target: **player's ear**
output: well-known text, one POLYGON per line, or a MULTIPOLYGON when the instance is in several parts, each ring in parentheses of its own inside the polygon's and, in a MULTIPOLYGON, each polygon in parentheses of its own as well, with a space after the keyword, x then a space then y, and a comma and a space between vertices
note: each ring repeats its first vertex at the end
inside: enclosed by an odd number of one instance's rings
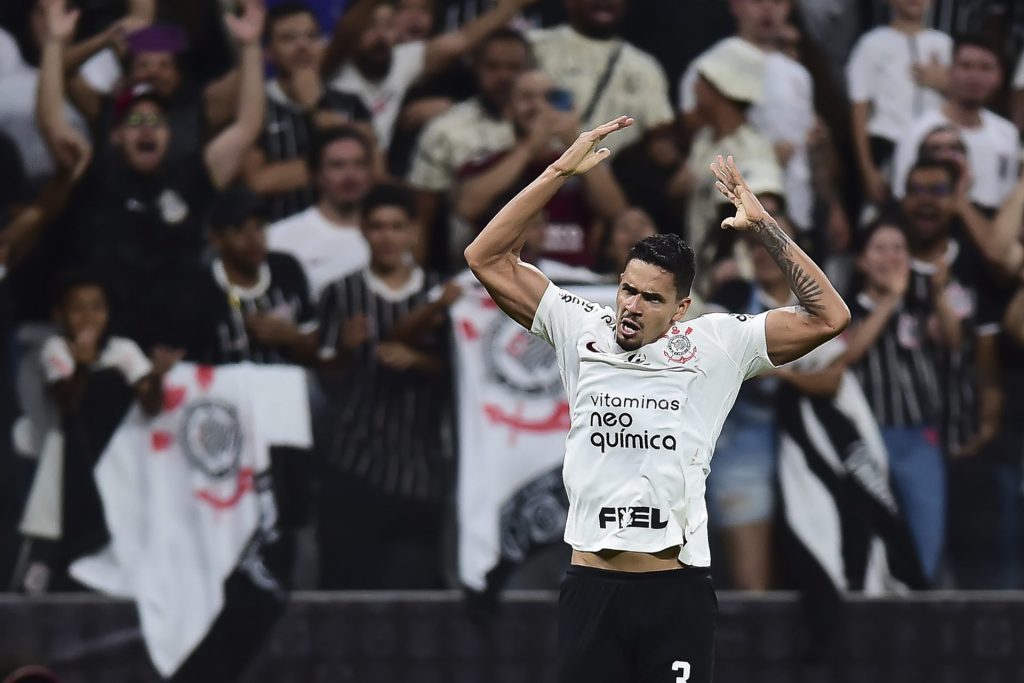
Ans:
POLYGON ((692 299, 690 297, 686 297, 678 302, 676 311, 673 315, 672 320, 673 323, 677 322, 683 318, 688 310, 692 303, 692 299))

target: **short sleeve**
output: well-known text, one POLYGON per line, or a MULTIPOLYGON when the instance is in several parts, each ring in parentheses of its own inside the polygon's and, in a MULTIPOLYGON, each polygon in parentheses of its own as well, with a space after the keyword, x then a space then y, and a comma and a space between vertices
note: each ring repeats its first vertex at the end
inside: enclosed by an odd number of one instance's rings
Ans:
POLYGON ((402 81, 406 86, 416 80, 422 73, 425 67, 426 41, 419 40, 400 44, 394 48, 394 63, 402 81))
POLYGON ((740 369, 745 380, 777 367, 769 360, 766 337, 766 322, 769 311, 758 315, 736 314, 712 314, 707 317, 714 321, 715 332, 719 341, 726 353, 740 369))
POLYGON ((255 387, 253 389, 256 394, 254 424, 259 425, 266 443, 279 446, 289 446, 297 448, 308 448, 312 446, 312 434, 308 393, 305 373, 299 368, 283 366, 265 366, 260 368, 255 387))
POLYGON ((47 384, 52 384, 56 382, 70 378, 75 372, 75 362, 65 339, 59 336, 51 336, 42 346, 40 359, 44 377, 47 384))
POLYGON ((547 287, 535 313, 530 332, 551 344, 554 348, 558 349, 578 339, 581 328, 589 314, 599 310, 599 306, 578 296, 566 291, 551 283, 547 287))
POLYGON ((696 59, 687 68, 680 82, 679 95, 679 110, 685 113, 696 110, 696 101, 695 88, 698 74, 696 66, 696 59))
POLYGON ((103 359, 106 364, 117 368, 125 378, 128 384, 134 385, 152 371, 152 364, 136 343, 126 338, 112 338, 109 343, 103 359))
POLYGON ((849 92, 849 97, 852 102, 865 102, 872 100, 871 83, 872 74, 871 69, 871 52, 869 43, 869 36, 863 36, 855 45, 851 53, 846 69, 846 74, 849 92))

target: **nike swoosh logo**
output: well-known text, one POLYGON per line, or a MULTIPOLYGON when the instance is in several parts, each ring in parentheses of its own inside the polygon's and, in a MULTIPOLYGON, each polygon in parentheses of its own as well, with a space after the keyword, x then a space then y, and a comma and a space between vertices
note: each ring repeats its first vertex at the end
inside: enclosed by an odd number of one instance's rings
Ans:
POLYGON ((593 341, 589 341, 585 346, 586 349, 594 353, 601 353, 601 351, 596 347, 596 343, 593 341))

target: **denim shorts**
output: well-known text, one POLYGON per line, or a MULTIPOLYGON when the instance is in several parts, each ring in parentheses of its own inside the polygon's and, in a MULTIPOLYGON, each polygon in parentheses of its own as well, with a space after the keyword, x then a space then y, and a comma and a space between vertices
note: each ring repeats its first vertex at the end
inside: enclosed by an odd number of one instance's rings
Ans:
POLYGON ((766 422, 729 419, 724 426, 716 447, 707 486, 712 525, 725 528, 767 521, 773 516, 776 504, 775 481, 777 462, 776 430, 773 422, 766 422))

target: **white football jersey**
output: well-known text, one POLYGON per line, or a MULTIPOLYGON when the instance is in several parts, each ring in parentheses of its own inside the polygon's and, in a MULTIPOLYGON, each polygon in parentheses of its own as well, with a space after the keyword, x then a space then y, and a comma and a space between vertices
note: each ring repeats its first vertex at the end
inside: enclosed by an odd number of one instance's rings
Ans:
POLYGON ((752 316, 713 313, 675 324, 665 336, 634 351, 623 351, 615 342, 615 313, 550 284, 537 309, 531 331, 553 345, 571 410, 571 427, 567 437, 563 476, 570 504, 564 540, 579 551, 613 550, 654 552, 681 545, 680 562, 694 566, 710 565, 704 492, 714 446, 743 380, 775 367, 768 358, 765 335, 766 313, 752 316))

